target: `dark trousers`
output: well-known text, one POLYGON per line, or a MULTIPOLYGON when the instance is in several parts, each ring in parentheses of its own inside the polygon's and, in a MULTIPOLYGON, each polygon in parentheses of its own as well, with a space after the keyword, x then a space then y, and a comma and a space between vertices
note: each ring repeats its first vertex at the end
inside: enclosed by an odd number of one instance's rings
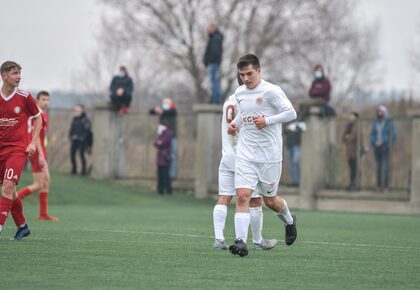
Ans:
POLYGON ((158 193, 162 195, 166 193, 167 194, 172 194, 171 179, 169 175, 169 172, 170 166, 158 166, 158 172, 157 187, 158 193))
POLYGON ((380 188, 388 188, 389 184, 389 147, 385 145, 382 145, 378 146, 374 146, 374 149, 377 171, 376 170, 377 176, 377 187, 380 188))
POLYGON ((350 186, 355 186, 356 184, 357 165, 357 159, 355 158, 350 158, 349 160, 348 158, 348 163, 350 171, 350 186))
POLYGON ((86 147, 84 142, 79 140, 72 140, 70 153, 71 153, 72 172, 70 173, 75 174, 77 173, 77 167, 76 156, 78 150, 79 152, 82 165, 82 175, 86 175, 86 166, 85 151, 86 147))
POLYGON ((130 107, 131 102, 132 100, 132 96, 130 95, 125 95, 121 96, 111 95, 111 102, 113 106, 116 111, 119 111, 123 106, 127 108, 130 107))

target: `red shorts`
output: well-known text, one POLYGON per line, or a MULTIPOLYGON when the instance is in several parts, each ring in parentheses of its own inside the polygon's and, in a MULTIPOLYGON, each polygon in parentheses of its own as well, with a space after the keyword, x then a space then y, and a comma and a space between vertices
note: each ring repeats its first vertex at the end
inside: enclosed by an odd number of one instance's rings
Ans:
POLYGON ((0 154, 0 183, 3 183, 4 180, 9 180, 17 184, 18 184, 19 179, 24 168, 27 156, 25 153, 17 152, 12 152, 5 155, 0 154))
POLYGON ((34 154, 29 155, 29 157, 28 158, 31 164, 32 168, 32 172, 35 173, 47 172, 48 168, 47 163, 45 163, 45 166, 41 166, 40 162, 39 161, 39 155, 36 151, 34 154))

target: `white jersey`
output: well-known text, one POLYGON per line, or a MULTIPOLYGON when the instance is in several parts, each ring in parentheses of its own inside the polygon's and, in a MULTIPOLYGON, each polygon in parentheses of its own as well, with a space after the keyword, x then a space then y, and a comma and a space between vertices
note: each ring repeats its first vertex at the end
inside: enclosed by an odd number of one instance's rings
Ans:
POLYGON ((282 137, 282 129, 281 124, 296 119, 296 113, 291 103, 280 87, 265 81, 261 79, 261 83, 254 89, 249 89, 244 85, 238 88, 235 92, 235 97, 238 104, 239 114, 234 121, 236 125, 240 127, 239 139, 236 153, 238 158, 254 162, 269 163, 276 163, 282 161, 282 148, 283 144, 282 137), (267 126, 262 129, 257 129, 254 123, 254 118, 264 115, 267 126))
POLYGON ((222 157, 219 168, 230 171, 234 171, 235 167, 235 161, 236 149, 238 138, 237 136, 233 136, 229 135, 227 131, 229 125, 235 118, 238 112, 236 99, 234 95, 233 95, 227 98, 223 106, 223 113, 221 129, 222 141, 222 157))

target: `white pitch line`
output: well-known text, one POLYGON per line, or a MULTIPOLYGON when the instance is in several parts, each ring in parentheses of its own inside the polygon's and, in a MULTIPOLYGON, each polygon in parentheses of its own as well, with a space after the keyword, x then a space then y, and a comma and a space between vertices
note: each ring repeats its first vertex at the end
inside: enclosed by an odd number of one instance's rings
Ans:
MULTIPOLYGON (((199 235, 195 234, 173 233, 156 232, 148 231, 140 231, 118 230, 92 229, 71 229, 76 231, 93 232, 102 232, 117 233, 128 234, 149 235, 153 235, 172 236, 176 237, 197 238, 212 239, 215 237, 211 236, 199 235)), ((395 246, 376 244, 351 243, 336 242, 315 241, 298 241, 299 243, 310 244, 327 245, 332 246, 355 247, 363 247, 378 248, 398 250, 420 250, 420 247, 413 247, 395 246)))

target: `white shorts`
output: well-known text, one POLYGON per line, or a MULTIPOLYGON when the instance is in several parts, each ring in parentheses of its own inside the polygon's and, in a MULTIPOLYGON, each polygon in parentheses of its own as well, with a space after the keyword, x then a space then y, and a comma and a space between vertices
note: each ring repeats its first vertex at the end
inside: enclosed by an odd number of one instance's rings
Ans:
POLYGON ((236 159, 235 176, 235 188, 248 188, 259 192, 261 195, 269 197, 276 196, 278 189, 281 176, 282 168, 282 162, 272 163, 262 163, 249 161, 239 158, 236 159))
MULTIPOLYGON (((235 175, 234 171, 219 169, 219 195, 226 196, 234 196, 236 195, 235 188, 235 175)), ((261 197, 258 192, 258 190, 254 190, 252 194, 252 198, 256 198, 261 197)))

